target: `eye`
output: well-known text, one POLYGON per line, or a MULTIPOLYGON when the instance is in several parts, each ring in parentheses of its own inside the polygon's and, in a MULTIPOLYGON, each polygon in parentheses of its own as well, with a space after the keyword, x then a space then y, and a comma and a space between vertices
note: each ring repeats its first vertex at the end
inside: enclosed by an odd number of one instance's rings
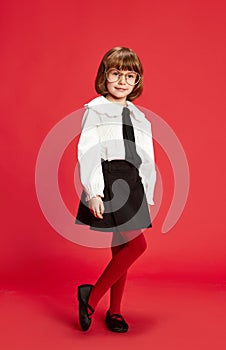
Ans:
POLYGON ((120 73, 116 70, 112 70, 110 73, 114 76, 118 76, 119 74, 120 73))
POLYGON ((135 79, 136 78, 136 74, 134 73, 129 73, 128 76, 129 79, 135 79))

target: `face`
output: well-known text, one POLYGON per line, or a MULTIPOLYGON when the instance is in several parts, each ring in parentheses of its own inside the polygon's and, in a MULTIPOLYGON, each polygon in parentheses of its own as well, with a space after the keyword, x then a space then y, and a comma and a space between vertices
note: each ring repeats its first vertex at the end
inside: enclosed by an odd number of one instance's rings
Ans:
POLYGON ((106 85, 108 92, 108 93, 106 97, 109 101, 119 103, 125 105, 126 103, 127 96, 133 91, 134 87, 126 82, 128 81, 130 82, 131 77, 132 79, 132 73, 128 74, 132 71, 124 70, 117 70, 111 69, 110 72, 111 76, 109 77, 111 78, 106 81, 106 85), (111 80, 117 80, 115 81, 111 82, 113 81, 111 80))

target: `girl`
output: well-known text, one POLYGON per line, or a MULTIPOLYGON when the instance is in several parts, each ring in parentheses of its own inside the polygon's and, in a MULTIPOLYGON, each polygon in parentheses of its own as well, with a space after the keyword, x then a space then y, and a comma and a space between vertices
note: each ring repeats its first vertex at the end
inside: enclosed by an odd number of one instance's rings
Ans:
POLYGON ((79 317, 81 327, 85 332, 90 327, 93 314, 100 299, 110 288, 110 306, 106 313, 105 324, 110 331, 117 332, 127 332, 129 326, 121 314, 121 303, 128 269, 133 263, 146 249, 146 241, 141 230, 152 226, 150 217, 148 204, 154 205, 153 195, 156 176, 152 138, 151 125, 142 112, 131 102, 141 94, 143 83, 143 69, 140 61, 135 52, 128 48, 122 47, 117 47, 108 51, 104 56, 99 67, 95 83, 96 92, 101 95, 85 105, 86 110, 82 122, 82 130, 78 145, 78 157, 81 182, 83 186, 83 191, 76 218, 76 224, 89 225, 90 229, 99 231, 112 232, 112 258, 95 285, 83 284, 78 287, 79 317))

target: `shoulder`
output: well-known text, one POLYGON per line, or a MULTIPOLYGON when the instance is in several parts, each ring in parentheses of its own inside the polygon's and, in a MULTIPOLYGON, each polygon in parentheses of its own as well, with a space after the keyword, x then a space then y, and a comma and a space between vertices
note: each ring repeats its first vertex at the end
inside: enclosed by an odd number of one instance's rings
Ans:
POLYGON ((95 114, 99 115, 97 116, 102 119, 103 117, 115 115, 115 109, 117 109, 117 105, 109 101, 103 96, 98 96, 89 102, 84 105, 85 109, 88 112, 86 113, 91 113, 91 115, 95 114))
POLYGON ((145 124, 149 121, 146 118, 144 113, 134 104, 130 101, 127 102, 128 107, 130 110, 133 117, 142 124, 145 124))
POLYGON ((135 105, 131 102, 128 102, 128 106, 131 112, 136 120, 135 126, 137 131, 138 131, 143 135, 145 135, 152 138, 152 126, 150 120, 148 119, 147 118, 145 114, 142 110, 142 106, 139 106, 139 107, 135 105))
POLYGON ((82 129, 84 129, 91 128, 100 124, 100 116, 98 112, 99 108, 104 102, 103 100, 104 98, 103 96, 99 96, 88 102, 89 103, 84 104, 85 111, 83 116, 82 125, 82 129))
POLYGON ((141 128, 145 130, 146 130, 146 127, 149 131, 151 125, 149 120, 146 118, 145 114, 139 107, 132 103, 133 102, 128 101, 128 106, 133 116, 139 123, 136 125, 140 125, 141 128))

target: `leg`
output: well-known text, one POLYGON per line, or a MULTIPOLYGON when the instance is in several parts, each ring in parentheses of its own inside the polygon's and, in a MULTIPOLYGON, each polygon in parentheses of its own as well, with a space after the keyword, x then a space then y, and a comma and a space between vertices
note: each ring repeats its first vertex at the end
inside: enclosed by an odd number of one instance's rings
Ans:
POLYGON ((145 238, 142 232, 138 233, 137 231, 122 232, 121 234, 124 239, 127 239, 132 236, 136 237, 131 240, 125 243, 122 248, 115 254, 92 289, 89 299, 89 304, 94 310, 99 301, 108 290, 113 285, 125 274, 127 270, 133 263, 145 250, 147 246, 145 238))
MULTIPOLYGON (((110 302, 109 313, 112 314, 121 314, 121 302, 125 286, 127 275, 127 271, 111 286, 110 295, 110 302)), ((122 249, 123 249, 125 242, 121 234, 119 233, 113 233, 111 251, 112 249, 112 257, 113 257, 122 249)))

